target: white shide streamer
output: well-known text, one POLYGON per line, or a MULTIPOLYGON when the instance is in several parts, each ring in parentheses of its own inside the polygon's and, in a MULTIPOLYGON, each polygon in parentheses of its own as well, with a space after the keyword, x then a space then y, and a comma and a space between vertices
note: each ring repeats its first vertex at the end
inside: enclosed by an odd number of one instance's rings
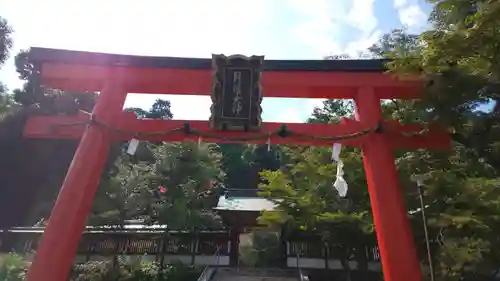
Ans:
POLYGON ((138 140, 134 138, 130 140, 129 143, 127 150, 127 154, 132 155, 134 155, 137 149, 139 144, 139 140, 138 140))
POLYGON ((348 189, 348 185, 343 176, 344 175, 343 166, 344 166, 343 162, 340 158, 340 154, 342 147, 343 146, 339 143, 334 143, 332 149, 332 160, 337 163, 337 168, 336 179, 333 185, 333 186, 338 192, 339 196, 344 197, 346 196, 348 189))

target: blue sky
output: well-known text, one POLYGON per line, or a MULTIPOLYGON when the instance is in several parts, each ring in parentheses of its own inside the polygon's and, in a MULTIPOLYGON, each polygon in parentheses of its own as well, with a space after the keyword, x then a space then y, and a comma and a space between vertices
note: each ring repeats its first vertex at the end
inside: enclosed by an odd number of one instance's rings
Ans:
MULTIPOLYGON (((96 0, 75 0, 71 1, 57 0, 1 0, 0 5, 0 16, 5 17, 14 28, 14 54, 19 50, 32 46, 140 55, 195 57, 210 57, 212 53, 263 55, 270 59, 320 59, 329 54, 348 54, 355 55, 371 46, 384 33, 394 28, 406 27, 411 31, 419 31, 425 28, 430 7, 424 0, 212 0, 144 0, 140 1, 96 0)), ((140 95, 130 94, 125 105, 147 108, 159 97, 171 100, 174 119, 189 119, 202 120, 209 119, 209 97, 140 95)), ((274 99, 265 99, 263 103, 263 117, 265 121, 286 122, 300 122, 305 120, 316 105, 320 104, 322 100, 274 99)), ((15 72, 13 57, 0 69, 0 80, 11 89, 21 86, 15 72)))

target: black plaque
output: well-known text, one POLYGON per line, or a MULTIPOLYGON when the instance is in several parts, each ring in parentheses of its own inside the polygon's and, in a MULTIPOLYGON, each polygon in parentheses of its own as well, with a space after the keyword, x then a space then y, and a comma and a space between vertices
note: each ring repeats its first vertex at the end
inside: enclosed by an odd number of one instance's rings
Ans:
POLYGON ((223 55, 212 55, 213 77, 213 89, 212 93, 211 122, 212 128, 219 130, 235 130, 240 131, 259 130, 261 123, 261 115, 262 89, 260 83, 261 72, 264 56, 254 56, 248 57, 240 55, 235 55, 227 57, 223 55))

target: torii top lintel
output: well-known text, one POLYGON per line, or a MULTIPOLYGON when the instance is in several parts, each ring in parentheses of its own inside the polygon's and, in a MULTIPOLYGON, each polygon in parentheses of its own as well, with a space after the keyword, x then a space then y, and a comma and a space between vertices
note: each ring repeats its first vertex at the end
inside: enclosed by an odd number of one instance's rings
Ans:
MULTIPOLYGON (((212 59, 138 56, 110 54, 41 48, 30 48, 29 61, 40 68, 42 83, 47 86, 58 89, 76 91, 101 91, 107 80, 119 77, 125 89, 129 93, 200 95, 210 95, 212 87, 212 59)), ((265 60, 263 65, 262 84, 264 97, 317 98, 325 98, 329 99, 340 98, 349 99, 357 96, 358 88, 366 86, 372 87, 380 99, 414 99, 420 97, 423 87, 422 82, 417 80, 402 81, 387 73, 384 65, 388 60, 265 60)))

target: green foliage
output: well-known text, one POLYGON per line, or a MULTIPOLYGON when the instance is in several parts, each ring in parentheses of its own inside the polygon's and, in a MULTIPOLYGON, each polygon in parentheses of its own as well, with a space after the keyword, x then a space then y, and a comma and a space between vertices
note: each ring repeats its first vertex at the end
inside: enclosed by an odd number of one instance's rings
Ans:
POLYGON ((224 186, 227 188, 251 188, 251 180, 242 180, 242 178, 248 179, 249 175, 249 166, 248 162, 244 160, 244 155, 246 148, 245 146, 241 145, 222 143, 224 144, 219 144, 222 155, 222 166, 223 170, 228 174, 224 182, 224 186))
POLYGON ((1 166, 6 168, 2 169, 1 175, 2 185, 2 193, 0 205, 7 210, 0 218, 0 225, 7 228, 16 225, 33 224, 43 218, 48 217, 52 205, 61 185, 78 143, 77 141, 59 140, 36 141, 24 139, 22 133, 26 120, 32 115, 55 114, 75 114, 80 110, 91 111, 96 97, 95 93, 64 93, 60 91, 41 87, 34 66, 27 61, 27 51, 21 51, 15 58, 16 71, 24 82, 22 89, 17 89, 7 96, 2 98, 0 109, 0 149, 3 155, 1 166))
MULTIPOLYGON (((397 162, 404 184, 411 174, 426 174, 430 176, 424 188, 425 202, 429 204, 425 211, 429 219, 429 230, 438 280, 456 280, 473 275, 491 276, 498 271, 498 255, 495 250, 498 245, 498 217, 500 197, 498 190, 500 183, 498 172, 500 168, 499 146, 500 132, 498 124, 500 108, 499 98, 500 80, 498 49, 500 45, 499 21, 500 1, 474 1, 444 0, 432 1, 435 5, 430 18, 433 28, 418 36, 407 34, 399 30, 385 36, 372 50, 380 56, 394 59, 388 65, 390 71, 399 76, 417 75, 427 80, 425 95, 421 101, 395 101, 389 105, 393 110, 392 117, 405 122, 439 122, 449 128, 454 139, 453 148, 450 152, 432 152, 421 150, 399 154, 397 162), (477 110, 486 105, 492 109, 481 112, 477 110)), ((422 222, 419 214, 412 217, 417 241, 424 253, 422 222)), ((414 195, 408 194, 407 202, 413 210, 419 205, 414 195)))
POLYGON ((145 216, 148 212, 149 205, 153 203, 153 197, 145 180, 151 172, 151 168, 146 165, 135 164, 131 163, 127 154, 123 153, 117 158, 113 169, 108 176, 104 178, 94 201, 93 213, 90 218, 89 224, 94 225, 108 225, 123 226, 126 220, 131 219, 138 219, 145 216))
POLYGON ((227 176, 224 182, 224 186, 229 189, 256 189, 260 181, 259 172, 266 169, 275 170, 279 168, 281 164, 280 155, 281 157, 280 147, 273 145, 269 147, 266 145, 256 145, 250 144, 246 145, 236 144, 219 144, 222 155, 222 169, 226 172, 227 176))
POLYGON ((278 232, 271 232, 267 230, 262 231, 260 230, 255 230, 246 235, 248 238, 245 244, 240 237, 240 254, 239 261, 240 265, 255 267, 262 267, 266 268, 273 267, 280 267, 282 264, 282 253, 280 235, 278 232))
MULTIPOLYGON (((156 262, 150 261, 144 261, 142 257, 120 257, 116 264, 109 260, 103 261, 93 261, 74 265, 70 277, 69 281, 173 281, 196 280, 201 273, 202 269, 198 267, 176 263, 165 265, 162 269, 156 262)), ((29 264, 24 257, 13 253, 0 256, 0 281, 20 281, 24 280, 29 264)))
MULTIPOLYGON (((374 232, 370 209, 369 197, 367 191, 362 159, 359 149, 349 148, 344 148, 342 154, 344 164, 345 178, 349 185, 348 193, 346 198, 339 197, 333 185, 336 173, 336 164, 331 161, 331 148, 320 148, 290 147, 281 149, 282 161, 283 165, 279 171, 265 171, 261 173, 265 183, 260 185, 263 191, 258 194, 274 201, 278 206, 276 210, 263 212, 258 221, 264 225, 286 227, 291 231, 303 231, 312 232, 320 235, 324 241, 336 246, 334 255, 340 258, 342 264, 348 275, 351 269, 347 260, 353 255, 358 262, 358 269, 367 270, 366 246, 372 244, 374 239, 374 232)), ((353 115, 353 102, 349 100, 325 100, 322 107, 315 108, 308 122, 335 123, 338 118, 353 115)))
MULTIPOLYGON (((337 254, 345 265, 347 260, 351 255, 363 250, 373 239, 373 225, 369 209, 368 196, 361 168, 362 164, 359 151, 351 150, 345 153, 344 159, 346 171, 356 171, 346 173, 346 179, 350 187, 346 198, 339 197, 333 186, 336 172, 336 166, 331 160, 331 149, 321 148, 304 148, 292 147, 283 149, 284 158, 288 164, 277 171, 265 171, 260 174, 267 183, 259 185, 262 190, 259 195, 274 201, 277 205, 276 211, 264 211, 259 219, 260 223, 271 226, 289 227, 291 231, 306 231, 320 234, 324 241, 339 245, 337 254)), ((366 256, 359 256, 359 263, 361 267, 366 266, 366 256)), ((326 107, 331 103, 325 103, 326 107)))
POLYGON ((127 219, 141 219, 150 223, 168 224, 171 229, 216 228, 222 227, 221 222, 211 209, 216 206, 220 185, 225 180, 225 174, 222 168, 222 157, 217 145, 204 143, 163 143, 161 144, 144 144, 142 148, 150 154, 146 160, 137 159, 121 152, 115 163, 114 167, 104 179, 94 202, 93 213, 90 222, 95 225, 111 224, 116 225, 123 225, 127 219), (165 187, 165 192, 160 192, 160 187, 165 187))
POLYGON ((72 273, 71 281, 152 281, 170 281, 193 280, 197 278, 202 271, 198 268, 181 264, 175 264, 167 265, 162 270, 156 262, 143 261, 140 257, 131 260, 130 258, 124 259, 119 259, 118 266, 109 261, 89 262, 75 266, 72 273))
POLYGON ((5 18, 0 17, 0 66, 2 66, 9 57, 13 42, 12 39, 13 28, 10 26, 5 18))
POLYGON ((23 257, 17 254, 9 253, 10 254, 0 255, 0 281, 23 281, 26 273, 27 264, 23 257))
MULTIPOLYGON (((496 46, 498 25, 492 15, 498 7, 498 2, 491 1, 479 7, 476 13, 460 18, 464 10, 464 1, 439 1, 434 14, 446 15, 447 20, 466 21, 467 24, 436 24, 437 28, 420 36, 408 34, 403 30, 396 30, 384 36, 379 43, 369 50, 376 56, 394 59, 388 65, 391 71, 404 79, 408 75, 419 75, 428 81, 425 96, 421 101, 404 101, 394 100, 383 103, 384 116, 406 123, 414 122, 421 123, 441 122, 453 132, 454 146, 451 152, 434 152, 422 150, 396 153, 396 160, 409 209, 414 210, 420 207, 414 183, 409 180, 412 174, 427 174, 431 177, 426 183, 425 191, 426 213, 429 219, 429 229, 438 280, 455 280, 473 274, 492 275, 498 268, 498 255, 495 250, 497 246, 498 206, 500 201, 498 171, 500 167, 498 148, 499 132, 497 106, 490 112, 477 112, 478 105, 498 99, 498 64, 490 47, 496 46)), ((328 194, 321 193, 333 181, 334 165, 329 162, 329 152, 325 149, 304 149, 293 148, 285 150, 286 163, 293 164, 276 172, 266 172, 261 175, 268 181, 263 187, 262 197, 283 199, 275 200, 279 207, 277 212, 264 212, 260 219, 265 224, 282 224, 288 221, 300 229, 321 231, 326 239, 334 238, 348 248, 369 237, 364 234, 370 232, 369 206, 361 155, 357 149, 345 148, 342 155, 345 163, 346 178, 349 185, 348 201, 330 197, 333 193, 331 186, 328 194)), ((310 122, 335 122, 336 117, 352 115, 352 101, 329 100, 324 102, 323 107, 315 109, 310 122)), ((411 216, 419 252, 425 253, 425 247, 422 220, 418 212, 411 216)), ((421 254, 422 263, 427 264, 426 257, 421 254)))
POLYGON ((37 105, 43 114, 74 114, 79 110, 91 112, 97 96, 96 93, 88 92, 74 92, 62 91, 41 86, 39 72, 34 65, 29 62, 28 58, 29 50, 22 50, 15 56, 15 62, 16 70, 19 74, 19 78, 25 81, 22 89, 16 89, 13 91, 15 101, 24 106, 37 105))
POLYGON ((216 206, 218 190, 220 183, 224 181, 225 174, 221 167, 221 155, 216 144, 200 143, 166 143, 153 149, 156 160, 152 172, 146 180, 150 190, 158 189, 158 185, 164 186, 167 190, 152 207, 152 217, 160 223, 166 224, 175 229, 181 229, 221 227, 220 223, 215 219, 211 209, 216 206))
MULTIPOLYGON (((5 62, 8 58, 10 54, 10 50, 12 47, 12 34, 13 30, 12 29, 4 18, 0 17, 0 68, 5 62)), ((6 114, 13 112, 13 103, 11 97, 7 95, 7 89, 4 84, 3 85, 0 80, 0 122, 4 118, 6 114)))
POLYGON ((11 114, 15 112, 18 107, 18 106, 14 101, 11 95, 5 94, 1 94, 0 92, 0 121, 1 121, 6 117, 11 114))
POLYGON ((145 110, 141 108, 126 108, 125 111, 130 112, 134 112, 139 118, 160 119, 172 119, 173 115, 171 111, 171 105, 170 101, 161 99, 157 99, 149 110, 145 110))
MULTIPOLYGON (((280 171, 265 171, 260 174, 268 183, 259 185, 262 191, 258 194, 274 201, 278 206, 276 211, 266 211, 261 215, 260 222, 267 225, 277 224, 281 225, 287 222, 299 229, 309 231, 319 231, 331 228, 331 233, 342 231, 337 231, 336 226, 346 230, 345 224, 354 224, 357 232, 371 231, 371 220, 367 212, 370 205, 363 205, 362 201, 367 199, 366 187, 362 184, 355 185, 364 178, 357 179, 355 174, 351 174, 346 179, 350 185, 347 198, 360 198, 354 205, 352 200, 339 197, 333 186, 336 166, 330 161, 331 150, 322 148, 291 148, 284 150, 285 157, 295 164, 283 167, 280 171)), ((345 158, 346 168, 359 163, 359 157, 345 158)))
POLYGON ((351 100, 325 100, 322 107, 318 107, 314 108, 311 118, 309 118, 308 122, 313 123, 329 123, 335 121, 334 119, 349 116, 354 113, 354 102, 351 100))

